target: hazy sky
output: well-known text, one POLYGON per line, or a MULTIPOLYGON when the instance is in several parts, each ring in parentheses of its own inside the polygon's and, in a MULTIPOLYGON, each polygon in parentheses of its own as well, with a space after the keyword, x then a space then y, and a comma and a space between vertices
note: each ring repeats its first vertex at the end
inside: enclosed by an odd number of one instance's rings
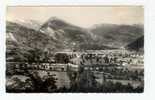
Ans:
POLYGON ((142 6, 99 6, 97 7, 93 6, 81 7, 75 6, 65 7, 55 6, 51 7, 46 6, 38 7, 27 7, 17 6, 15 7, 8 7, 7 10, 7 20, 11 21, 20 20, 29 20, 29 19, 33 20, 37 20, 43 23, 51 17, 54 16, 64 20, 75 25, 77 25, 83 27, 90 27, 95 24, 107 23, 120 24, 143 24, 144 18, 143 14, 144 14, 142 6))

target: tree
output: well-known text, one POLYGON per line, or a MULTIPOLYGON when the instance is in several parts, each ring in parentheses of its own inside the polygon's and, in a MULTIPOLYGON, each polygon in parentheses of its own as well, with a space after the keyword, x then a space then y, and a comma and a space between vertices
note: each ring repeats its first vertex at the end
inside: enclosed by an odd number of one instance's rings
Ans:
POLYGON ((69 62, 69 58, 67 54, 63 53, 57 53, 55 56, 55 61, 58 63, 68 63, 69 62))
POLYGON ((94 73, 90 71, 87 71, 83 70, 83 67, 77 74, 76 72, 76 77, 72 78, 74 79, 70 81, 73 81, 74 84, 72 84, 71 89, 73 92, 90 92, 93 91, 91 92, 95 91, 95 90, 97 86, 97 81, 95 79, 94 73))
POLYGON ((41 57, 43 54, 42 50, 41 50, 37 48, 36 48, 32 50, 27 51, 29 52, 29 56, 28 54, 27 57, 28 62, 40 62, 41 58, 41 57))
POLYGON ((39 74, 40 73, 36 71, 34 72, 30 71, 25 68, 24 71, 24 75, 28 76, 29 78, 30 76, 30 80, 31 78, 33 85, 34 83, 33 87, 34 85, 34 91, 32 92, 52 92, 56 90, 57 89, 56 82, 57 79, 54 77, 56 75, 50 75, 48 72, 47 75, 43 78, 41 78, 39 74))

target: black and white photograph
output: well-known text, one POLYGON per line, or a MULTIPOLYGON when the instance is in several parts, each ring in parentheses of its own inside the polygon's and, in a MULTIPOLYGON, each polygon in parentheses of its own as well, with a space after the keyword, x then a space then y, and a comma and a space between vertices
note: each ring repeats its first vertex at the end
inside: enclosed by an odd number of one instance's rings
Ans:
POLYGON ((110 5, 104 6, 90 6, 85 5, 81 6, 49 6, 8 6, 6 12, 6 60, 5 81, 6 79, 5 87, 7 93, 144 93, 144 68, 145 70, 144 63, 144 7, 136 5, 124 6, 120 5, 114 6, 110 5))

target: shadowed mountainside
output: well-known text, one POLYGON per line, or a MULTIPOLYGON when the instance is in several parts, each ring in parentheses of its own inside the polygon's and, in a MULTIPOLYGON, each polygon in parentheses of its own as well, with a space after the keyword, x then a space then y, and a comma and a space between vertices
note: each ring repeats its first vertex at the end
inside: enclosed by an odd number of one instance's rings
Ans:
POLYGON ((142 36, 140 37, 126 46, 127 49, 132 50, 138 51, 141 50, 143 51, 144 49, 144 36, 142 36))

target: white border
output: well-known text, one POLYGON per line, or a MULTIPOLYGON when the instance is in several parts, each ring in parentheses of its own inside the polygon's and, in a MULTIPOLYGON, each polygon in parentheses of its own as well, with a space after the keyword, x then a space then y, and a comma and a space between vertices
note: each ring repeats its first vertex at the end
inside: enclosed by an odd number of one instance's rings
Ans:
POLYGON ((134 5, 132 4, 137 5, 137 4, 140 5, 138 4, 142 5, 144 4, 144 0, 10 0, 6 3, 9 5, 89 5, 87 4, 92 5, 97 5, 95 4, 104 5, 120 5, 122 4, 127 5, 131 5, 129 4, 134 5))
POLYGON ((154 96, 155 83, 155 79, 154 77, 155 75, 153 71, 155 70, 154 61, 155 50, 154 46, 155 40, 155 2, 153 2, 153 0, 144 1, 146 0, 84 0, 57 0, 53 1, 49 0, 12 0, 6 1, 4 0, 0 5, 0 32, 0 81, 0 96, 1 100, 5 99, 8 100, 8 99, 15 100, 19 100, 24 99, 22 100, 33 99, 44 100, 44 99, 48 100, 55 99, 63 99, 70 100, 74 99, 76 100, 83 99, 88 100, 97 99, 95 100, 102 99, 106 99, 110 100, 112 99, 117 100, 115 99, 124 100, 141 100, 150 99, 152 100, 154 96), (25 93, 19 94, 11 94, 5 93, 5 14, 6 6, 16 6, 19 5, 29 6, 36 5, 34 6, 43 5, 144 5, 145 13, 145 59, 145 63, 144 67, 145 71, 145 88, 144 93, 138 94, 129 94, 131 93, 126 94, 106 93, 94 94, 47 94, 35 94, 37 93, 29 94, 23 94, 25 93))

